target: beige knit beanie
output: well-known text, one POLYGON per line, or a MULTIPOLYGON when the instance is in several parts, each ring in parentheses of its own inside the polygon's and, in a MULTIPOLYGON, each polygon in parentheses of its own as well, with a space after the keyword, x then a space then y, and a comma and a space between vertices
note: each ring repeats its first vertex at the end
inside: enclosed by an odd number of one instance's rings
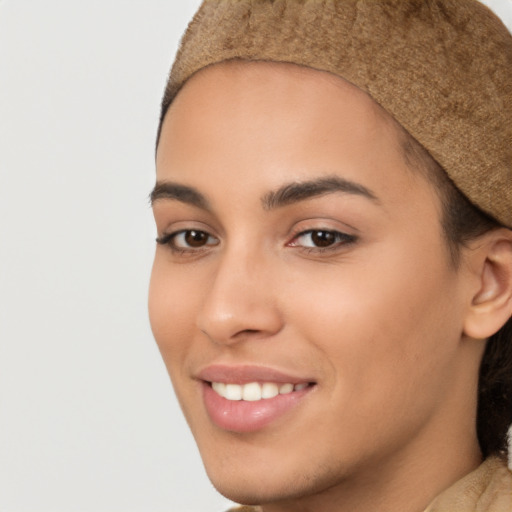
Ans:
POLYGON ((475 0, 204 0, 184 36, 169 78, 162 104, 161 123, 170 104, 188 78, 203 67, 231 59, 262 61, 289 62, 329 72, 342 77, 365 91, 400 123, 441 165, 459 189, 475 204, 507 227, 512 228, 512 36, 498 18, 487 8, 475 0))

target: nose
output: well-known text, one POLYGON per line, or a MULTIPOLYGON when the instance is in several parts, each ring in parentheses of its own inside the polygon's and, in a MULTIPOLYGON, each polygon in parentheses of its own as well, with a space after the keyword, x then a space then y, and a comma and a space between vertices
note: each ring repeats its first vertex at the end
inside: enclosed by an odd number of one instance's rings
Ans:
POLYGON ((273 283, 271 265, 263 258, 234 251, 220 258, 212 272, 210 284, 197 317, 197 327, 209 337, 214 343, 229 345, 248 339, 267 338, 279 332, 282 327, 282 320, 279 310, 276 289, 273 283))

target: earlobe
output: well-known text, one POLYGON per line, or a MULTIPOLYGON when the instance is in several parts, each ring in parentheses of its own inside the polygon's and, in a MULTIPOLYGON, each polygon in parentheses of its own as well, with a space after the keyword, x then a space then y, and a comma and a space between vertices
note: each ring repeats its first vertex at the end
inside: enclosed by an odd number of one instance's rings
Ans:
POLYGON ((475 270, 478 274, 478 282, 479 286, 477 292, 473 294, 469 310, 465 320, 464 333, 471 338, 480 339, 486 339, 498 331, 512 315, 512 231, 504 228, 486 234, 479 243, 474 255, 469 255, 476 260, 475 270))

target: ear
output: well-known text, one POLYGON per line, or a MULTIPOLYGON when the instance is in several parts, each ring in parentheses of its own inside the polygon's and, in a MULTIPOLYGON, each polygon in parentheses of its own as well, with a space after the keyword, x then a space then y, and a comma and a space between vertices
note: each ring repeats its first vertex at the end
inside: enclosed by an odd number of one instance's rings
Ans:
POLYGON ((473 243, 468 250, 469 265, 474 276, 476 285, 473 289, 469 310, 464 322, 464 333, 471 338, 480 339, 485 339, 496 333, 507 321, 512 315, 512 230, 501 228, 487 233, 473 243))

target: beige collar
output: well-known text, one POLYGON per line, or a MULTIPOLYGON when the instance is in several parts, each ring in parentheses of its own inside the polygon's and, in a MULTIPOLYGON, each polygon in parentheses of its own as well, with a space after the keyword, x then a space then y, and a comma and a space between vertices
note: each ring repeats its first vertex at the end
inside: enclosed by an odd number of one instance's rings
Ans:
POLYGON ((425 512, 512 512, 512 472, 507 469, 505 462, 498 458, 492 457, 487 460, 474 471, 456 483, 441 494, 428 506, 425 512))
MULTIPOLYGON (((436 498, 427 508, 424 512, 512 512, 512 472, 507 469, 505 462, 496 457, 491 457, 475 470, 449 488, 436 498)), ((259 507, 242 506, 231 510, 227 512, 261 512, 259 507)))

